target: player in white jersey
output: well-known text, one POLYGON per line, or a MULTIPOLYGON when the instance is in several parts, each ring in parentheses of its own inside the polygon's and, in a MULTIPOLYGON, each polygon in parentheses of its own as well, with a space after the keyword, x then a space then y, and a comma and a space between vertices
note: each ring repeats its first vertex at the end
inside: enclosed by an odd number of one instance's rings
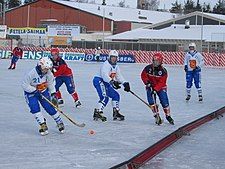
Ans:
POLYGON ((196 50, 196 44, 194 43, 190 43, 189 46, 189 51, 186 53, 184 63, 184 69, 186 73, 186 95, 187 93, 186 101, 189 101, 191 97, 191 88, 194 80, 194 82, 195 86, 198 92, 199 100, 199 101, 203 101, 202 91, 201 84, 201 70, 204 64, 203 56, 198 52, 196 50))
POLYGON ((109 54, 109 58, 103 64, 100 69, 99 73, 94 77, 93 82, 94 87, 95 87, 99 97, 98 107, 94 110, 94 114, 93 116, 94 120, 98 120, 99 119, 103 121, 107 120, 105 116, 103 115, 103 111, 108 102, 110 97, 112 99, 113 113, 113 120, 124 120, 124 116, 119 112, 120 110, 119 103, 120 99, 120 95, 119 94, 116 90, 120 88, 121 88, 120 84, 123 84, 124 88, 125 91, 129 92, 130 90, 130 86, 129 84, 124 78, 120 72, 119 66, 117 64, 118 52, 115 50, 111 50, 109 54))
POLYGON ((22 88, 23 88, 26 101, 30 109, 30 111, 34 116, 40 127, 39 131, 41 135, 45 135, 48 134, 48 129, 45 118, 44 117, 41 111, 40 107, 40 103, 41 105, 49 115, 51 115, 57 124, 58 129, 62 134, 64 131, 64 125, 59 113, 60 112, 57 112, 53 106, 48 103, 42 96, 42 95, 49 99, 52 103, 57 103, 57 99, 55 95, 55 80, 53 75, 51 71, 53 65, 52 61, 49 58, 45 57, 40 59, 36 67, 31 70, 28 74, 26 74, 22 82, 22 88))

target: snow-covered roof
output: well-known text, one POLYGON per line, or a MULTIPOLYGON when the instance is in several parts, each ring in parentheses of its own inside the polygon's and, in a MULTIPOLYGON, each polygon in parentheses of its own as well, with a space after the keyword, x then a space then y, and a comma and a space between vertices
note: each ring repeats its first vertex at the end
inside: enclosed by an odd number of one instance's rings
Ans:
MULTIPOLYGON (((164 25, 168 26, 168 24, 179 22, 184 22, 186 18, 187 21, 189 18, 194 16, 199 19, 198 15, 199 16, 202 17, 202 13, 204 18, 208 18, 219 22, 221 22, 217 24, 220 25, 221 23, 225 23, 225 15, 218 14, 206 13, 205 12, 203 13, 198 11, 194 11, 196 12, 189 13, 185 15, 177 15, 175 18, 171 19, 161 22, 156 23, 154 24, 148 25, 142 28, 150 28, 148 29, 152 28, 155 29, 153 28, 159 27, 164 25)), ((195 23, 196 22, 195 24, 199 23, 198 22, 196 19, 195 23)), ((201 18, 200 19, 201 21, 201 18)))
MULTIPOLYGON (((190 29, 185 29, 185 26, 183 25, 174 24, 169 27, 163 29, 157 30, 147 29, 141 28, 133 30, 107 37, 106 39, 111 40, 132 40, 151 39, 156 39, 181 40, 201 40, 201 25, 190 25, 190 29)), ((217 42, 225 42, 225 25, 204 25, 203 28, 203 33, 202 40, 210 42, 210 41, 217 42)))
POLYGON ((152 11, 146 10, 142 10, 134 8, 126 8, 110 6, 105 6, 97 4, 80 3, 72 1, 55 0, 51 0, 54 2, 78 9, 91 13, 95 15, 103 17, 103 9, 105 9, 105 17, 112 20, 117 21, 128 21, 142 23, 150 23, 152 24, 168 20, 173 18, 177 16, 174 14, 167 12, 152 11), (142 19, 145 18, 147 19, 142 19))
POLYGON ((208 13, 204 13, 204 15, 206 15, 216 18, 220 20, 224 20, 225 22, 225 15, 219 14, 208 13))

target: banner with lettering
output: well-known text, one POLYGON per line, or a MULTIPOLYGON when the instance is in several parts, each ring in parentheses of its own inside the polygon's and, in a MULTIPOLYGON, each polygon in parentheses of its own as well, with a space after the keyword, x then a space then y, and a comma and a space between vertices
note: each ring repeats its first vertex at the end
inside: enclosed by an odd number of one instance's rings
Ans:
MULTIPOLYGON (((86 54, 85 57, 85 61, 91 62, 92 61, 96 61, 103 62, 107 60, 109 56, 106 54, 94 55, 96 54, 86 54)), ((119 55, 118 60, 118 62, 123 63, 135 63, 135 59, 134 56, 129 54, 130 55, 119 55)))
MULTIPOLYGON (((23 57, 21 58, 26 59, 37 60, 43 57, 50 57, 50 51, 24 51, 23 53, 23 57)), ((60 55, 64 60, 69 61, 84 61, 85 59, 85 55, 84 53, 68 52, 60 52, 60 55)), ((11 51, 1 50, 0 51, 0 58, 10 58, 11 56, 11 51)))
POLYGON ((8 28, 8 34, 11 35, 35 35, 42 36, 46 36, 46 28, 35 28, 25 27, 23 28, 8 28))

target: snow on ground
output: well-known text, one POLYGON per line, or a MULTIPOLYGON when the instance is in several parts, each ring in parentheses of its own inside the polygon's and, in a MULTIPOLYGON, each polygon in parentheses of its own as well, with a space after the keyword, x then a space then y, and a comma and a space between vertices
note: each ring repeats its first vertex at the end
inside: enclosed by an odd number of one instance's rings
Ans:
POLYGON ((221 118, 218 120, 216 119, 209 122, 192 132, 190 136, 183 137, 179 140, 173 145, 155 157, 141 169, 150 169, 148 168, 155 169, 172 169, 176 168, 181 169, 223 169, 225 165, 225 143, 224 139, 225 135, 225 118, 221 118))
MULTIPOLYGON (((155 126, 152 114, 149 108, 132 95, 120 89, 121 99, 121 111, 125 116, 126 120, 123 122, 118 122, 112 121, 112 110, 110 102, 104 112, 108 119, 106 123, 92 121, 93 108, 97 105, 97 94, 92 84, 92 78, 98 70, 101 63, 91 63, 69 62, 69 66, 74 70, 75 83, 83 105, 82 109, 76 109, 70 95, 66 91, 64 85, 61 90, 65 101, 65 106, 61 109, 67 114, 78 122, 82 122, 86 123, 86 128, 78 128, 64 118, 64 122, 66 126, 66 130, 65 134, 60 134, 57 130, 56 125, 51 117, 43 111, 46 118, 49 129, 49 135, 44 137, 39 135, 37 125, 25 102, 22 89, 20 84, 24 74, 34 67, 38 61, 26 60, 19 60, 16 70, 7 70, 10 60, 0 59, 0 96, 1 100, 0 104, 1 110, 0 116, 2 129, 0 133, 1 138, 0 143, 0 168, 9 169, 15 168, 26 169, 56 169, 65 168, 70 169, 74 168, 79 169, 105 169, 127 160, 164 137, 175 130, 191 121, 217 110, 225 105, 224 84, 225 75, 224 70, 218 69, 206 68, 203 70, 202 81, 204 102, 200 104, 197 100, 196 90, 193 87, 192 97, 189 103, 185 103, 185 75, 182 67, 178 66, 166 66, 169 74, 168 85, 168 92, 170 100, 172 115, 175 121, 174 127, 166 122, 161 126, 155 126), (96 134, 90 136, 87 132, 91 129, 95 130, 96 134)), ((146 64, 120 64, 121 71, 126 79, 130 82, 132 90, 142 98, 146 99, 145 89, 140 79, 140 73, 146 64)), ((172 166, 177 163, 176 159, 179 154, 173 154, 169 151, 165 155, 159 156, 172 166), (172 160, 168 162, 166 159, 170 155, 172 160)), ((179 144, 189 147, 192 139, 196 139, 199 132, 193 137, 185 137, 175 145, 173 146, 174 152, 179 144)), ((179 168, 192 168, 187 166, 193 161, 184 162, 184 166, 179 168)), ((224 139, 224 132, 219 137, 214 133, 216 138, 224 139)), ((216 166, 224 165, 224 161, 218 160, 219 164, 216 166)), ((205 135, 206 139, 201 137, 205 142, 210 135, 205 135)), ((221 123, 221 130, 225 128, 225 124, 221 123)), ((164 164, 158 168, 168 168, 164 164)), ((205 144, 201 141, 196 141, 201 145, 205 144)), ((218 146, 213 144, 207 143, 211 146, 218 146)), ((193 150, 189 150, 189 157, 193 150)), ((208 131, 208 127, 204 130, 208 131)), ((206 163, 211 161, 203 161, 206 163)), ((161 113, 162 118, 164 113, 161 113)))

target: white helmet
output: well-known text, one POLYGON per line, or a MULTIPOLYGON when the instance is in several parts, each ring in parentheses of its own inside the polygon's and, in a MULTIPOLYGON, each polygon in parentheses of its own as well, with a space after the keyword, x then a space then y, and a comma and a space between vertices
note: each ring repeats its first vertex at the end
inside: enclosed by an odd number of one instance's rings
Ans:
POLYGON ((40 66, 42 70, 45 69, 51 69, 53 66, 53 64, 51 60, 47 57, 44 57, 40 59, 38 63, 38 66, 40 66))
POLYGON ((114 56, 118 57, 118 52, 116 50, 112 50, 109 52, 109 56, 114 56))
POLYGON ((189 49, 191 47, 193 47, 195 51, 196 49, 196 44, 194 43, 190 43, 189 45, 189 49))
POLYGON ((116 50, 112 50, 109 52, 109 56, 108 60, 111 65, 116 65, 118 56, 118 52, 116 50), (116 60, 113 60, 112 57, 116 57, 116 60))

